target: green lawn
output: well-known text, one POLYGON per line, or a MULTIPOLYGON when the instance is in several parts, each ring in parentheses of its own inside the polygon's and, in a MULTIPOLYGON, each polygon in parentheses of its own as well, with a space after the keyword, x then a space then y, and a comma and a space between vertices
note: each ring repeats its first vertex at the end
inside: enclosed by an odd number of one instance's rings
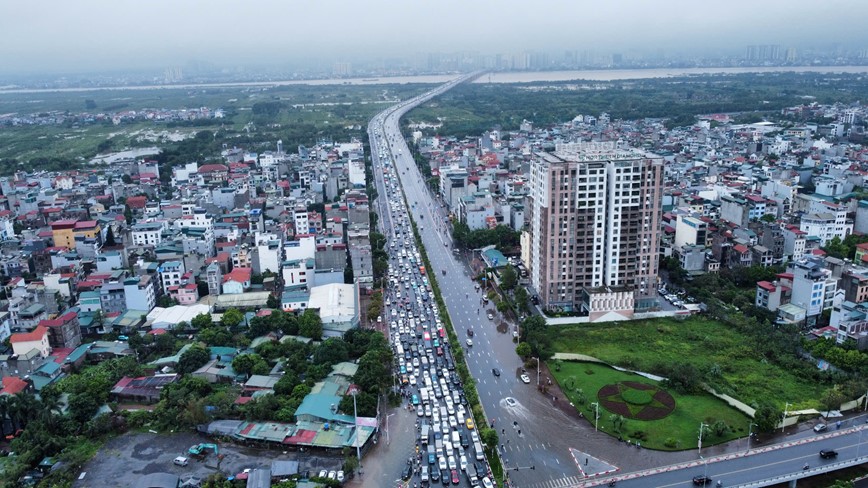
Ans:
MULTIPOLYGON (((663 419, 648 421, 627 419, 620 428, 620 434, 615 432, 611 413, 600 407, 598 428, 613 435, 635 440, 642 437, 641 446, 661 450, 679 450, 696 448, 700 422, 710 425, 723 420, 731 429, 721 437, 706 431, 702 445, 712 445, 746 435, 749 421, 747 417, 709 394, 695 395, 682 395, 667 389, 676 401, 675 410, 663 419)), ((593 422, 595 407, 590 404, 597 401, 597 392, 603 386, 624 381, 633 381, 660 386, 654 381, 635 374, 621 372, 601 364, 574 362, 562 362, 559 372, 552 369, 555 378, 568 398, 585 417, 593 422)))
POLYGON ((791 404, 791 409, 817 408, 824 387, 799 376, 795 372, 766 361, 744 337, 723 324, 700 317, 692 317, 684 320, 662 319, 586 325, 582 324, 559 327, 554 342, 553 351, 587 354, 611 364, 634 370, 663 375, 674 364, 688 364, 700 372, 704 381, 721 393, 728 394, 749 405, 768 400, 782 409, 787 402, 791 404))

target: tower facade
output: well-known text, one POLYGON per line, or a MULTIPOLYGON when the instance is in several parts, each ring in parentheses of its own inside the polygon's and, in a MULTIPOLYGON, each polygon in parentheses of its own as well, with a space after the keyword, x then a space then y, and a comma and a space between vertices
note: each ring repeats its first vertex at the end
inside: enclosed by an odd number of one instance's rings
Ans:
POLYGON ((610 313, 631 316, 635 310, 646 310, 655 307, 658 263, 663 164, 662 157, 638 150, 622 147, 613 142, 558 144, 554 153, 536 153, 531 164, 528 208, 530 213, 529 249, 531 282, 543 307, 569 311, 585 311, 594 319, 610 313))

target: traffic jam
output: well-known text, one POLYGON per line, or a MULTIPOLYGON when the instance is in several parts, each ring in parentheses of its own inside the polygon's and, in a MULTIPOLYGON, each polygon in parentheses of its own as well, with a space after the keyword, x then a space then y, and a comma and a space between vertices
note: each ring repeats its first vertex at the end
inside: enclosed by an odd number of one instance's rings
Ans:
MULTIPOLYGON (((436 484, 493 487, 491 475, 475 423, 462 387, 439 308, 434 299, 428 271, 421 260, 399 184, 387 154, 381 151, 379 159, 383 173, 389 217, 384 223, 387 235, 387 251, 390 257, 387 284, 384 291, 384 313, 395 357, 396 389, 401 394, 403 407, 416 413, 416 443, 401 474, 403 486, 430 486, 436 484)), ((385 140, 377 133, 381 148, 386 147, 385 140)))

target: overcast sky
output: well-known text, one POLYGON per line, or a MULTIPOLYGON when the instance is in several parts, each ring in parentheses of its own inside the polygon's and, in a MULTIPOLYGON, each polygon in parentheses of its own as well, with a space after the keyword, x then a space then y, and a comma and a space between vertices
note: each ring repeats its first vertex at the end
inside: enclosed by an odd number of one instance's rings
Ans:
POLYGON ((868 47, 864 24, 868 16, 868 0, 486 0, 0 0, 0 73, 107 69, 158 68, 200 60, 220 65, 269 64, 284 65, 319 57, 331 62, 337 58, 401 56, 427 52, 478 51, 482 53, 512 53, 527 50, 543 50, 561 54, 564 50, 629 51, 695 52, 706 48, 715 53, 741 53, 748 44, 778 44, 784 47, 830 46, 835 43, 854 49, 868 47))

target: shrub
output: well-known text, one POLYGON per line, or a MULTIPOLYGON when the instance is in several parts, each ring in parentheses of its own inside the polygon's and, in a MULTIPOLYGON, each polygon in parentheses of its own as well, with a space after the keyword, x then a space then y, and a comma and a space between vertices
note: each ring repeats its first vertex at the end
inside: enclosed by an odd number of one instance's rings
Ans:
POLYGON ((633 389, 630 389, 625 389, 621 391, 621 397, 628 403, 635 405, 644 405, 649 404, 652 400, 652 395, 649 391, 633 389))
POLYGON ((678 447, 678 442, 675 438, 669 437, 664 441, 664 445, 668 448, 674 449, 678 447))

